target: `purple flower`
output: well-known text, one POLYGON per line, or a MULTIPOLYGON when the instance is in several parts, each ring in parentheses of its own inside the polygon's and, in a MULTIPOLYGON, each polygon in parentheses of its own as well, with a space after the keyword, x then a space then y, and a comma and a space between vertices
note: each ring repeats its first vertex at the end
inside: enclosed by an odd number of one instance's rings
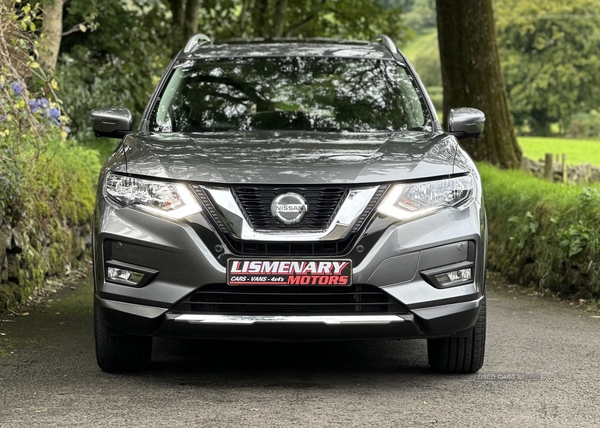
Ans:
POLYGON ((29 106, 32 113, 36 113, 41 107, 41 105, 40 100, 33 100, 29 101, 29 106))
POLYGON ((0 122, 4 122, 7 118, 7 116, 5 115, 0 115, 0 122))
POLYGON ((45 98, 43 97, 38 100, 40 108, 44 109, 48 109, 50 105, 50 102, 45 98))
POLYGON ((57 107, 50 109, 49 116, 50 120, 53 124, 58 125, 60 124, 59 118, 60 116, 60 111, 58 107, 57 107))
POLYGON ((22 91, 23 91, 22 87, 20 86, 18 82, 13 82, 12 85, 13 93, 18 96, 22 95, 22 91))

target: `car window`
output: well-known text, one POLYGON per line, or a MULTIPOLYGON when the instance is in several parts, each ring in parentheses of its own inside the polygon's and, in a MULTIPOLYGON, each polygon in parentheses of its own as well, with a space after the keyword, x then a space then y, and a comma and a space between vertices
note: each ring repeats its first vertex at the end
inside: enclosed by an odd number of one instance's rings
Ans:
POLYGON ((414 130, 427 127, 430 119, 424 101, 404 68, 394 61, 350 58, 273 57, 269 58, 237 58, 229 60, 206 60, 183 64, 174 70, 163 92, 152 110, 150 129, 156 132, 195 132, 229 130, 297 130, 362 132, 414 130))

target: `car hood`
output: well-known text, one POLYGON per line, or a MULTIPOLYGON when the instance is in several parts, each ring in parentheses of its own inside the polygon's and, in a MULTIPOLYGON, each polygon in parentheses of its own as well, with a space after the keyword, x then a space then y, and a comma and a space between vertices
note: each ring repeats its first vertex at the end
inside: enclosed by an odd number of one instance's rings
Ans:
POLYGON ((299 184, 339 183, 372 183, 446 176, 457 172, 453 164, 458 145, 455 138, 441 133, 414 132, 388 133, 250 132, 235 132, 188 134, 167 133, 157 134, 141 132, 127 136, 123 143, 126 164, 119 169, 123 172, 137 175, 179 180, 214 183, 299 184))

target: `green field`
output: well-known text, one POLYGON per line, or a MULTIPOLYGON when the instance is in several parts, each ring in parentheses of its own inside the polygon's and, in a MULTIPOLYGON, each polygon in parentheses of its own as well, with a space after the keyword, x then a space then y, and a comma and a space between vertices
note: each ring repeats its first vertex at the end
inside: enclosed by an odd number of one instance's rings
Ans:
POLYGON ((600 140, 569 139, 563 138, 525 137, 519 137, 518 141, 523 150, 524 155, 528 158, 536 161, 540 159, 544 159, 546 153, 562 155, 563 153, 567 155, 567 163, 572 164, 579 164, 588 163, 600 166, 600 140))
POLYGON ((422 34, 417 35, 414 39, 409 42, 400 45, 399 48, 406 57, 412 62, 412 59, 417 56, 417 54, 423 51, 428 49, 432 45, 437 45, 437 30, 433 29, 427 31, 422 34))

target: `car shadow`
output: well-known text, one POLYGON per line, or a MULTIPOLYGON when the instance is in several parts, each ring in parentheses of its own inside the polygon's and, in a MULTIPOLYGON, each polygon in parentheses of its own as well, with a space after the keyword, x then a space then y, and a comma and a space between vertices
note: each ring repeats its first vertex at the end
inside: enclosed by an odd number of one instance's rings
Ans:
POLYGON ((428 366, 426 342, 422 340, 406 341, 384 341, 290 343, 190 340, 158 338, 154 340, 153 363, 150 370, 136 376, 161 383, 218 388, 232 388, 255 387, 303 389, 310 388, 323 389, 370 383, 377 383, 409 378, 422 379, 433 373, 428 366))

